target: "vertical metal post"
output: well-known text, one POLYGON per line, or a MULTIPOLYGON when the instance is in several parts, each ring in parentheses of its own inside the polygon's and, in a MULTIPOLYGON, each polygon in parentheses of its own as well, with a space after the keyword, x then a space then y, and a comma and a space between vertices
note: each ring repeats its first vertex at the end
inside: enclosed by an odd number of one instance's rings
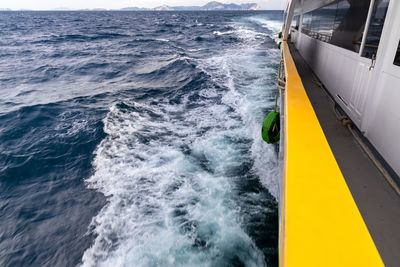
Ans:
POLYGON ((294 11, 296 4, 297 0, 292 0, 289 5, 287 12, 286 20, 285 22, 285 26, 283 34, 283 40, 286 41, 288 37, 290 30, 292 20, 294 11))
POLYGON ((375 0, 371 0, 370 4, 367 18, 364 31, 363 34, 363 36, 360 48, 359 54, 361 57, 364 50, 365 45, 368 32, 371 20, 373 10, 375 2, 375 0))
POLYGON ((302 8, 301 11, 301 13, 299 17, 299 26, 298 30, 300 33, 303 26, 303 21, 304 11, 303 7, 304 3, 304 0, 301 0, 301 4, 300 4, 302 8))

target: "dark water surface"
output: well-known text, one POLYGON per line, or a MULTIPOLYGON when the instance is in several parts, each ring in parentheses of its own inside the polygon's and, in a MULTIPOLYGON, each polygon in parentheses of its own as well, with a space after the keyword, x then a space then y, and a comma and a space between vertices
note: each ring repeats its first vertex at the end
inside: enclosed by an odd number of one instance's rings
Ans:
POLYGON ((277 266, 277 167, 275 148, 264 144, 260 137, 260 126, 266 113, 272 109, 279 55, 274 38, 280 29, 282 12, 0 12, 0 266, 277 266))

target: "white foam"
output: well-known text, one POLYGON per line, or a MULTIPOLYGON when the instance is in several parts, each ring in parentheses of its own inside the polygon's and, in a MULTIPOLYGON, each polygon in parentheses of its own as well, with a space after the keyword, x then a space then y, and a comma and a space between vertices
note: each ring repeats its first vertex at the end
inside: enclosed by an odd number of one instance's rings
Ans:
POLYGON ((169 42, 169 40, 167 39, 160 38, 156 38, 155 40, 163 42, 169 42))
POLYGON ((192 58, 186 56, 182 56, 177 54, 173 55, 163 56, 156 56, 158 55, 151 56, 149 55, 145 60, 137 62, 134 68, 132 68, 135 72, 137 74, 148 74, 155 71, 159 70, 178 61, 182 61, 189 60, 192 58))
POLYGON ((58 134, 58 136, 64 138, 73 136, 84 130, 87 131, 91 129, 88 126, 88 122, 89 118, 84 114, 75 114, 71 111, 67 111, 62 113, 58 116, 58 123, 55 128, 58 134))
MULTIPOLYGON (((277 180, 278 174, 277 161, 273 146, 268 145, 262 140, 260 132, 263 119, 265 115, 261 112, 266 108, 271 107, 274 103, 266 101, 271 93, 271 91, 266 89, 265 81, 269 78, 268 74, 273 74, 277 70, 260 68, 256 59, 250 55, 257 53, 257 49, 249 47, 245 49, 229 53, 223 56, 210 58, 203 61, 205 70, 209 72, 216 81, 225 81, 225 85, 232 91, 223 97, 224 103, 234 108, 241 116, 244 122, 245 136, 251 137, 253 141, 251 151, 252 157, 254 161, 253 171, 258 174, 263 184, 270 192, 277 199, 279 192, 277 180), (245 81, 251 78, 255 78, 247 85, 236 85, 234 80, 241 81, 245 81), (246 65, 246 69, 242 68, 246 65)), ((269 60, 278 64, 279 60, 279 50, 270 52, 269 60)))
POLYGON ((276 43, 279 43, 281 41, 278 37, 279 32, 283 31, 282 30, 282 25, 283 25, 282 21, 276 20, 270 20, 265 18, 257 17, 251 17, 248 19, 271 31, 272 33, 268 35, 273 39, 274 39, 276 43))
POLYGON ((216 35, 225 35, 234 33, 234 31, 229 31, 223 32, 217 31, 213 31, 213 34, 216 35))
MULTIPOLYGON (((198 66, 209 75, 216 83, 229 89, 206 88, 186 94, 180 104, 171 104, 168 99, 151 99, 159 103, 144 102, 138 103, 126 98, 123 103, 113 105, 104 121, 104 130, 108 135, 97 148, 93 165, 96 173, 86 181, 88 186, 101 192, 107 197, 108 203, 93 220, 90 228, 96 235, 93 245, 83 254, 83 266, 217 266, 228 265, 234 256, 247 266, 265 266, 264 255, 256 246, 243 227, 239 207, 235 204, 234 182, 231 171, 239 167, 249 156, 253 161, 252 170, 273 195, 277 196, 276 157, 273 147, 262 142, 260 132, 264 109, 273 105, 266 100, 271 91, 266 89, 267 75, 276 71, 267 67, 265 63, 267 59, 256 56, 260 50, 255 39, 250 39, 248 44, 196 62, 198 66), (204 97, 196 101, 196 107, 187 109, 192 93, 204 97), (236 139, 248 139, 251 145, 236 143, 236 139), (243 149, 248 150, 248 154, 243 154, 243 149), (214 98, 222 99, 216 102, 214 98)), ((239 29, 241 33, 255 36, 256 32, 246 29, 239 29)), ((278 52, 268 60, 279 60, 278 52)))
POLYGON ((247 42, 253 42, 258 39, 263 39, 267 36, 269 36, 267 33, 261 32, 256 31, 240 25, 236 25, 235 28, 236 28, 235 32, 238 37, 243 40, 247 42))
POLYGON ((264 18, 258 17, 250 17, 249 19, 257 23, 263 27, 268 29, 274 32, 275 33, 279 33, 281 30, 282 32, 282 25, 283 25, 282 21, 276 20, 272 20, 264 18))

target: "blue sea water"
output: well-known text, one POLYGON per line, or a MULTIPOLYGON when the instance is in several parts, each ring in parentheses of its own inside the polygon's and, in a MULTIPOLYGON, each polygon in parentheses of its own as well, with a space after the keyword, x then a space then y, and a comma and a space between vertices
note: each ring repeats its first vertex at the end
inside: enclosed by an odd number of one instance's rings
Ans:
POLYGON ((280 58, 275 39, 280 30, 282 13, 278 11, 247 12, 0 12, 0 266, 277 266, 278 215, 276 198, 278 177, 276 147, 263 143, 260 136, 260 127, 264 117, 273 107, 277 70, 280 58))

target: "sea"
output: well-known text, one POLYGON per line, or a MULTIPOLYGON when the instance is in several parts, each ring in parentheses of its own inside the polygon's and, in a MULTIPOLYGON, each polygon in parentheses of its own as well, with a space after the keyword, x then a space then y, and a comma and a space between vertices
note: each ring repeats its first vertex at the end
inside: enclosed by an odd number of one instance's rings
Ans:
POLYGON ((277 146, 264 143, 261 138, 261 126, 266 114, 274 108, 277 73, 280 60, 277 39, 282 23, 282 11, 126 12, 109 11, 89 12, 0 12, 0 266, 278 266, 278 171, 277 146))

